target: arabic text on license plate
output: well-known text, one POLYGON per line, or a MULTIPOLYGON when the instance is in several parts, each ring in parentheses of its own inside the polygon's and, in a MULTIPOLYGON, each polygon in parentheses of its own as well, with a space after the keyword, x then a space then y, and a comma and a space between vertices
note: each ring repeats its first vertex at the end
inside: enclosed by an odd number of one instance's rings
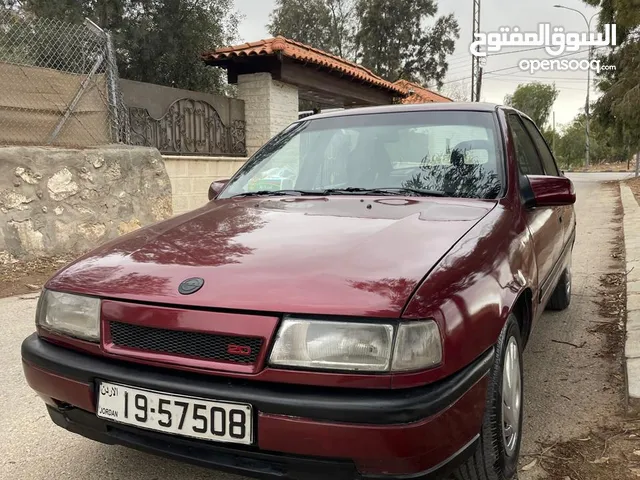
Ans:
POLYGON ((252 405, 230 403, 146 390, 101 381, 99 388, 97 416, 109 420, 151 430, 201 439, 244 444, 252 444, 252 405))

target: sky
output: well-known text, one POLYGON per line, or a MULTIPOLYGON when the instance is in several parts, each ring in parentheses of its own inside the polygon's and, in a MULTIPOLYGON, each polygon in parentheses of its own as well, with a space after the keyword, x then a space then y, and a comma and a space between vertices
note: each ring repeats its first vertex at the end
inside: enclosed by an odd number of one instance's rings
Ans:
MULTIPOLYGON (((568 124, 584 107, 587 88, 587 75, 586 71, 568 72, 538 72, 533 75, 515 68, 491 74, 491 71, 517 66, 520 59, 540 59, 551 58, 542 50, 529 52, 513 53, 488 57, 483 80, 481 99, 488 102, 503 103, 505 95, 513 92, 519 84, 534 81, 555 83, 560 93, 554 105, 556 125, 568 124)), ((580 10, 588 19, 598 11, 578 0, 481 0, 481 32, 497 32, 501 26, 519 27, 521 31, 536 31, 539 23, 547 22, 573 32, 587 32, 586 22, 578 13, 564 9, 554 8, 555 3, 580 10)), ((473 0, 440 0, 438 15, 453 13, 460 25, 460 38, 457 43, 455 52, 449 57, 449 73, 444 81, 449 86, 467 86, 470 90, 471 60, 469 46, 472 40, 473 0)), ((269 37, 266 27, 269 14, 274 8, 275 0, 235 0, 236 8, 243 17, 238 29, 241 41, 254 41, 269 37)), ((587 48, 583 47, 583 51, 568 58, 587 59, 587 48)), ((592 83, 591 100, 597 98, 598 92, 592 83)), ((521 51, 523 47, 513 47, 499 53, 521 51)), ((597 17, 592 21, 592 30, 596 29, 597 17)))

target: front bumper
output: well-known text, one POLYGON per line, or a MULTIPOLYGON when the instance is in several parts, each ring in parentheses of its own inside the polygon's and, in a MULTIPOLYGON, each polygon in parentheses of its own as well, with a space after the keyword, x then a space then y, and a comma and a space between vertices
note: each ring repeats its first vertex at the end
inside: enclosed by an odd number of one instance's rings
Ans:
POLYGON ((405 390, 359 390, 291 385, 232 380, 130 364, 80 353, 50 344, 33 334, 22 343, 23 369, 29 385, 43 397, 56 424, 89 438, 109 444, 119 444, 205 466, 261 477, 300 479, 341 478, 429 478, 462 462, 477 440, 484 412, 488 374, 494 354, 490 350, 466 369, 436 384, 405 390), (99 419, 95 415, 96 379, 155 390, 214 399, 251 403, 256 413, 256 443, 251 446, 229 446, 144 431, 99 419))

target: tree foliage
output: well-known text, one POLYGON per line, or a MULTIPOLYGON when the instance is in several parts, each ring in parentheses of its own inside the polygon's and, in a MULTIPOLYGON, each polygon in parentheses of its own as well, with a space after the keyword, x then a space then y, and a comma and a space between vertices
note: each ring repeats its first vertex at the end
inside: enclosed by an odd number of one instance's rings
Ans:
POLYGON ((431 81, 440 87, 448 69, 446 56, 453 53, 455 46, 455 41, 459 36, 459 26, 452 14, 437 19, 431 27, 425 28, 426 23, 437 14, 437 3, 433 0, 359 0, 357 4, 357 14, 359 21, 356 42, 359 60, 366 66, 388 80, 405 79, 423 84, 431 81))
POLYGON ((463 80, 458 81, 450 82, 443 85, 437 92, 457 102, 470 102, 470 95, 471 85, 469 81, 463 80))
POLYGON ((277 0, 275 9, 270 15, 270 22, 267 27, 272 36, 281 35, 348 59, 354 59, 353 39, 354 23, 354 0, 277 0))
POLYGON ((559 93, 555 85, 545 84, 537 82, 518 85, 514 93, 505 97, 504 102, 505 104, 523 112, 531 118, 538 127, 542 129, 546 125, 554 103, 559 93))
MULTIPOLYGON (((556 157, 562 166, 569 167, 583 164, 585 153, 586 114, 582 113, 575 117, 569 125, 565 126, 557 137, 555 153, 556 157)), ((592 119, 590 123, 590 154, 594 163, 627 161, 632 153, 626 145, 618 141, 612 131, 614 127, 603 124, 596 119, 592 119)))
POLYGON ((617 45, 599 56, 602 65, 614 65, 616 70, 602 70, 597 78, 597 86, 603 93, 594 106, 594 113, 598 120, 610 128, 618 144, 628 146, 636 150, 640 149, 640 84, 638 80, 640 76, 640 9, 636 0, 584 0, 590 5, 600 7, 600 29, 605 24, 615 23, 617 27, 617 45))
POLYGON ((38 17, 53 18, 79 24, 86 16, 103 28, 112 32, 116 49, 120 76, 124 78, 194 90, 218 92, 226 88, 222 71, 204 65, 199 57, 202 52, 229 44, 237 37, 238 16, 233 12, 233 0, 25 0, 18 3, 21 10, 38 17))
POLYGON ((437 18, 437 2, 433 0, 277 0, 268 28, 271 34, 285 36, 360 63, 390 81, 405 79, 423 84, 432 83, 441 86, 448 67, 446 59, 454 50, 456 40, 459 36, 459 26, 452 14, 437 18))

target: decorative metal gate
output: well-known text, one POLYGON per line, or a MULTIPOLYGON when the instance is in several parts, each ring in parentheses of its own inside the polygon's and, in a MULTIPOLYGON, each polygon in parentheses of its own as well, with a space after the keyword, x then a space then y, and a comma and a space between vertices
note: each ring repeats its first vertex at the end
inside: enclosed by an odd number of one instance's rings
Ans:
POLYGON ((246 156, 246 127, 244 121, 236 120, 229 125, 224 125, 219 114, 212 105, 205 101, 183 98, 172 103, 162 117, 158 119, 152 118, 146 108, 129 107, 130 133, 130 144, 156 147, 162 154, 187 155, 213 155, 246 156))

